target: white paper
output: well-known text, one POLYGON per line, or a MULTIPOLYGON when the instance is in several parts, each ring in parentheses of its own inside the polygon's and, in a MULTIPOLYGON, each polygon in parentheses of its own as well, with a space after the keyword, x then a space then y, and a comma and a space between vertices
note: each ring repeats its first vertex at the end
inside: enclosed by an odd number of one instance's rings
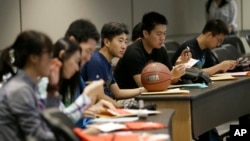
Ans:
POLYGON ((95 123, 99 123, 112 122, 117 122, 121 123, 126 122, 136 121, 140 118, 136 117, 125 117, 123 118, 96 118, 91 121, 91 122, 95 123))
POLYGON ((213 75, 214 76, 244 76, 248 75, 249 71, 244 71, 246 72, 235 72, 225 73, 221 73, 213 75))
POLYGON ((98 129, 103 132, 109 132, 121 129, 126 128, 126 125, 117 123, 113 123, 111 122, 109 123, 105 123, 97 125, 92 125, 90 126, 98 129))
POLYGON ((190 58, 188 62, 184 64, 185 66, 185 68, 190 68, 196 64, 199 60, 191 58, 190 58))

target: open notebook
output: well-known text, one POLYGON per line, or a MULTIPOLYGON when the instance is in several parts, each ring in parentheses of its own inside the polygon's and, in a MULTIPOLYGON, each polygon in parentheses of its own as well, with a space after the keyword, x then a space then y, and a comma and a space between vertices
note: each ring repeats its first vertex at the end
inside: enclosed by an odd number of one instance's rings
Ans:
POLYGON ((164 95, 179 94, 188 94, 191 92, 188 90, 184 90, 177 88, 173 89, 171 89, 163 91, 155 92, 146 92, 140 93, 143 95, 164 95))
POLYGON ((246 71, 242 72, 233 72, 221 73, 213 75, 214 76, 230 76, 228 75, 233 76, 250 76, 250 71, 246 71))
POLYGON ((237 79, 237 78, 230 75, 223 75, 219 76, 213 76, 209 78, 213 81, 227 80, 233 80, 237 79))
POLYGON ((144 111, 143 112, 143 114, 147 114, 148 115, 153 114, 157 114, 161 113, 160 111, 144 110, 146 109, 141 110, 137 109, 118 109, 114 110, 108 109, 107 110, 102 112, 96 115, 99 117, 107 117, 111 118, 115 117, 113 118, 120 117, 135 116, 136 116, 140 114, 140 112, 144 111))

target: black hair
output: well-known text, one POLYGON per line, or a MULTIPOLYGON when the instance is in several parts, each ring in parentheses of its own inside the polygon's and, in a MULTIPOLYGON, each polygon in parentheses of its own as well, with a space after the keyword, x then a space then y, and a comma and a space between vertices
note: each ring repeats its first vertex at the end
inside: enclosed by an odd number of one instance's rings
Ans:
MULTIPOLYGON (((81 48, 80 47, 76 42, 72 41, 68 38, 65 37, 65 38, 60 39, 55 43, 54 48, 53 54, 53 58, 58 58, 62 63, 69 58, 76 52, 79 51, 81 52, 81 48), (65 51, 62 57, 59 56, 62 50, 64 50, 65 51)), ((66 95, 68 91, 68 88, 70 91, 71 99, 71 103, 74 99, 74 96, 77 88, 78 88, 80 81, 80 73, 79 71, 74 74, 70 79, 64 79, 62 76, 62 68, 60 74, 61 74, 59 82, 59 92, 62 96, 62 101, 65 102, 66 102, 66 95)), ((80 69, 80 65, 79 63, 79 67, 80 69)))
POLYGON ((135 25, 132 31, 132 36, 131 40, 134 42, 135 41, 139 38, 142 37, 142 30, 141 26, 142 28, 142 24, 140 21, 139 23, 135 25))
POLYGON ((214 35, 213 36, 220 34, 228 35, 229 33, 227 25, 221 20, 219 19, 214 19, 207 21, 207 22, 202 31, 203 35, 204 34, 208 32, 210 32, 214 35))
POLYGON ((10 73, 13 77, 16 73, 14 67, 21 69, 23 69, 28 61, 28 57, 33 54, 36 55, 40 55, 45 51, 49 53, 51 53, 53 48, 53 44, 51 40, 46 34, 40 32, 29 30, 31 31, 25 31, 19 34, 13 44, 9 47, 5 48, 1 54, 0 59, 0 81, 4 80, 3 79, 3 76, 10 73))
MULTIPOLYGON (((206 3, 206 10, 207 14, 209 14, 209 10, 211 5, 214 0, 208 0, 206 3)), ((228 3, 227 0, 222 0, 219 6, 218 7, 220 8, 227 4, 228 3)))
MULTIPOLYGON (((164 15, 162 15, 156 12, 151 12, 144 14, 142 20, 142 31, 145 30, 149 32, 150 33, 155 27, 155 26, 160 24, 167 25, 168 23, 168 22, 164 15)), ((143 37, 143 34, 142 35, 143 37)))
POLYGON ((96 27, 94 24, 87 20, 82 19, 78 19, 78 20, 73 21, 70 25, 65 34, 65 37, 70 38, 68 37, 73 36, 79 44, 81 42, 87 42, 89 38, 90 40, 91 38, 98 42, 100 38, 100 36, 96 27))
POLYGON ((116 36, 123 34, 121 33, 129 34, 129 32, 126 25, 123 23, 114 22, 111 22, 104 24, 101 30, 101 37, 102 41, 101 43, 101 47, 104 47, 104 38, 108 38, 106 39, 111 40, 116 36))

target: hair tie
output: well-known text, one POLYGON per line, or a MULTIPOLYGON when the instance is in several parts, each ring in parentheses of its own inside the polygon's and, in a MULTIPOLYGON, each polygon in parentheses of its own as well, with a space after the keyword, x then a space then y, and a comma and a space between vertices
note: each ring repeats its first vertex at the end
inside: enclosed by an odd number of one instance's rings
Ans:
POLYGON ((14 64, 15 60, 14 51, 14 49, 10 49, 9 51, 10 63, 13 64, 14 64))

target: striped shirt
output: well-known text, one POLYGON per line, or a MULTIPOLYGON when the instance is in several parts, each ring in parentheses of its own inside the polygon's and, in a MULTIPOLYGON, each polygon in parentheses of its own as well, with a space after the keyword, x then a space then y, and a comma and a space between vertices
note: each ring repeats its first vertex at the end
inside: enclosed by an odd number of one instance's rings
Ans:
POLYGON ((63 112, 68 115, 69 119, 70 117, 74 123, 75 123, 83 117, 83 110, 87 108, 91 103, 91 101, 89 97, 87 95, 83 94, 79 95, 75 101, 68 106, 66 108, 65 105, 61 102, 61 98, 59 97, 52 97, 54 98, 47 97, 47 92, 46 90, 48 82, 48 78, 42 78, 38 84, 40 93, 39 96, 41 99, 45 100, 45 103, 46 107, 57 107, 63 112))

